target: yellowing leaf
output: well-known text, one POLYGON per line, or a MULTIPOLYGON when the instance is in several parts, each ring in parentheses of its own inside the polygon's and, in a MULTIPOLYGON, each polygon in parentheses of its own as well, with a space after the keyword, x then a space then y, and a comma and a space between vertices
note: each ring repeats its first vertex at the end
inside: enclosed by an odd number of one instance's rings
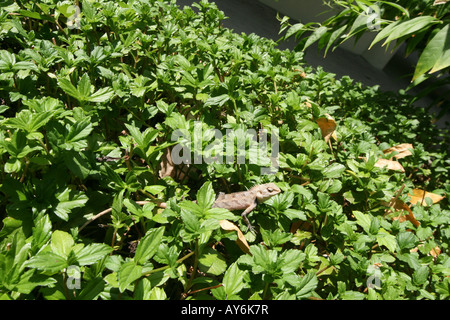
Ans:
POLYGON ((403 143, 405 144, 400 144, 390 148, 383 150, 384 155, 385 154, 389 154, 393 152, 397 152, 397 154, 393 156, 394 158, 399 159, 413 154, 409 150, 409 149, 413 149, 413 145, 411 144, 403 143))
POLYGON ((405 172, 404 168, 403 167, 399 162, 391 160, 385 159, 378 159, 376 163, 375 164, 376 167, 382 168, 386 167, 391 170, 402 171, 400 172, 405 172))
POLYGON ((231 222, 227 220, 220 220, 219 223, 222 229, 228 231, 236 231, 238 236, 238 239, 236 240, 236 244, 240 247, 243 252, 247 253, 251 252, 249 250, 249 246, 241 230, 235 225, 231 222))
POLYGON ((317 119, 316 121, 321 130, 322 135, 325 141, 328 142, 331 136, 332 137, 337 141, 337 136, 335 131, 337 126, 336 122, 335 121, 330 115, 326 114, 326 118, 324 117, 317 119))
POLYGON ((433 204, 438 202, 444 198, 444 196, 442 196, 419 189, 413 189, 413 195, 409 195, 411 198, 410 203, 413 205, 417 205, 417 204, 426 206, 427 205, 425 199, 427 197, 431 199, 433 203, 433 204))

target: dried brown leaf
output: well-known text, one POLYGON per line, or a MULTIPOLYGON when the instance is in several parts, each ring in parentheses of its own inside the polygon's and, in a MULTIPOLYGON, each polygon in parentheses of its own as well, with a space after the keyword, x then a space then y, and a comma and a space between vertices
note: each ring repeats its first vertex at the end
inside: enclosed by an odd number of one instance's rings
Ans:
POLYGON ((326 114, 326 117, 323 117, 316 120, 316 122, 320 128, 321 130, 322 135, 325 141, 327 142, 331 139, 329 138, 332 137, 337 141, 336 129, 337 125, 335 121, 330 115, 326 114))
POLYGON ((242 232, 236 225, 231 222, 227 220, 220 220, 219 223, 222 229, 228 231, 236 231, 238 236, 238 238, 236 241, 237 245, 240 247, 243 252, 248 253, 249 253, 249 246, 242 232))
POLYGON ((403 143, 405 144, 400 144, 390 148, 383 150, 384 155, 385 154, 389 154, 393 152, 397 152, 397 154, 392 157, 398 159, 408 156, 412 155, 411 151, 408 149, 414 149, 412 144, 403 143))
POLYGON ((433 204, 438 202, 444 198, 444 196, 439 195, 432 193, 419 189, 413 189, 413 195, 408 194, 411 198, 410 203, 413 205, 422 205, 426 206, 427 205, 425 199, 426 198, 428 197, 432 200, 433 204))
POLYGON ((399 162, 391 160, 385 159, 378 159, 376 163, 375 164, 376 167, 382 168, 387 167, 388 169, 403 172, 405 172, 405 170, 401 164, 399 162))

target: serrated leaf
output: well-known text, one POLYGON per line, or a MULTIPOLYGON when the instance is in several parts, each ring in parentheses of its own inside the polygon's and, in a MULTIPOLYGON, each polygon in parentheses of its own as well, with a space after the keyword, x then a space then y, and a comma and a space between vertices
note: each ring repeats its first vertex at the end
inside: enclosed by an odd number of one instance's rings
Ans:
POLYGON ((400 250, 406 249, 410 249, 414 247, 415 247, 416 238, 414 234, 411 232, 406 231, 399 233, 397 236, 397 240, 400 250))
POLYGON ((283 263, 281 267, 281 269, 284 273, 288 273, 295 272, 298 268, 304 257, 299 250, 289 250, 284 252, 280 255, 279 259, 283 261, 283 263))
POLYGON ((136 249, 134 260, 137 264, 142 264, 149 260, 155 254, 162 239, 164 233, 165 227, 160 227, 158 228, 149 230, 146 234, 140 241, 136 249))
POLYGON ((58 84, 61 89, 66 93, 76 99, 82 102, 83 98, 80 94, 77 89, 71 82, 71 81, 65 78, 62 78, 58 80, 58 84))
POLYGON ((34 252, 36 252, 49 240, 51 236, 52 224, 50 219, 48 215, 47 214, 34 221, 35 222, 35 226, 33 228, 33 237, 31 243, 31 247, 34 252))
POLYGON ((397 242, 395 236, 389 233, 385 230, 381 227, 376 237, 377 241, 380 246, 384 245, 387 248, 392 252, 395 252, 397 247, 397 242))
POLYGON ((413 274, 413 283, 420 286, 421 285, 423 285, 427 280, 429 273, 428 267, 426 266, 421 266, 415 270, 413 274))
POLYGON ((199 206, 203 209, 209 208, 214 204, 215 200, 215 195, 214 191, 212 187, 212 183, 208 181, 201 187, 197 193, 197 202, 199 206))
POLYGON ((77 122, 71 126, 70 126, 67 134, 65 138, 65 141, 69 143, 75 142, 83 139, 87 137, 92 132, 93 128, 90 118, 84 120, 83 121, 77 122))
POLYGON ((367 214, 365 214, 359 211, 353 211, 353 215, 354 215, 357 221, 358 225, 359 225, 363 228, 366 233, 369 233, 371 222, 371 217, 367 214))
POLYGON ((103 291, 105 287, 105 282, 102 277, 98 277, 88 281, 87 284, 83 285, 83 287, 81 291, 77 297, 77 300, 93 300, 97 298, 103 291))
POLYGON ((246 283, 243 281, 246 271, 240 270, 237 263, 235 261, 227 270, 223 278, 223 285, 225 289, 226 297, 230 297, 239 293, 242 289, 246 287, 246 283))
POLYGON ((50 273, 48 274, 53 274, 59 272, 68 266, 66 259, 55 253, 51 252, 43 252, 33 257, 25 264, 29 267, 34 268, 50 273))
POLYGON ((202 252, 201 256, 199 258, 199 269, 203 272, 217 276, 225 272, 227 265, 225 259, 215 250, 211 248, 205 248, 202 252))
POLYGON ((66 221, 69 219, 69 214, 73 209, 84 206, 84 204, 88 201, 88 197, 84 194, 80 192, 77 193, 73 192, 67 187, 65 190, 56 196, 57 200, 59 201, 54 209, 54 213, 60 218, 66 221))
POLYGON ((78 262, 81 266, 86 265, 90 265, 101 259, 111 252, 112 248, 109 246, 105 244, 101 243, 94 243, 89 245, 88 245, 77 252, 75 254, 76 258, 78 262))
POLYGON ((124 292, 128 286, 129 285, 133 282, 138 279, 142 276, 142 267, 138 265, 133 261, 129 261, 122 264, 118 272, 118 278, 119 288, 120 292, 124 292))
POLYGON ((301 280, 297 289, 297 290, 296 294, 297 298, 301 298, 305 297, 310 296, 312 291, 315 290, 318 284, 318 280, 315 272, 313 270, 312 272, 308 272, 301 280))
POLYGON ((59 230, 55 230, 52 235, 51 238, 51 246, 53 253, 54 253, 62 257, 67 258, 74 245, 74 241, 72 237, 69 233, 59 230))
POLYGON ((324 169, 323 172, 324 177, 329 178, 339 178, 346 168, 345 166, 339 163, 334 163, 324 169))
POLYGON ((88 101, 97 103, 106 102, 114 95, 114 91, 113 89, 109 87, 105 87, 98 90, 92 94, 87 98, 88 101))
POLYGON ((77 90, 79 94, 79 96, 83 99, 81 100, 86 100, 87 97, 89 97, 91 90, 91 84, 89 76, 87 74, 85 72, 79 81, 77 86, 77 90))

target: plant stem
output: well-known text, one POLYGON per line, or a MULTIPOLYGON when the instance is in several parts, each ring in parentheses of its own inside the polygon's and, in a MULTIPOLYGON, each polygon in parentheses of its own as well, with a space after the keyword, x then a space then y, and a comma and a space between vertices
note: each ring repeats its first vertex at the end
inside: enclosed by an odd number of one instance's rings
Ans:
POLYGON ((192 285, 192 280, 195 278, 197 270, 198 265, 199 253, 199 249, 198 238, 195 239, 195 244, 194 255, 195 253, 194 260, 193 269, 187 285, 186 289, 187 293, 190 289, 192 285))
MULTIPOLYGON (((149 276, 149 275, 157 272, 166 270, 167 269, 171 267, 168 265, 162 267, 155 269, 154 269, 144 274, 143 276, 149 276)), ((176 263, 180 263, 182 262, 194 254, 195 254, 195 251, 192 251, 183 257, 177 260, 176 263)))
POLYGON ((265 285, 263 292, 263 294, 262 299, 265 300, 266 298, 266 297, 270 284, 269 282, 266 282, 265 285))

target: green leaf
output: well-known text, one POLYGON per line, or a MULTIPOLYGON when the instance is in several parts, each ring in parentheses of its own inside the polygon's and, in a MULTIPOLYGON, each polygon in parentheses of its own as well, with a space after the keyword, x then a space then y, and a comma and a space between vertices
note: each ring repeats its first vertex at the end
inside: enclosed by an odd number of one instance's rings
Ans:
POLYGON ((51 236, 52 224, 48 215, 47 214, 35 220, 35 225, 33 228, 33 237, 31 243, 31 245, 32 251, 36 252, 49 240, 51 236))
POLYGON ((210 274, 217 276, 225 272, 227 265, 225 259, 215 250, 211 248, 205 248, 199 258, 199 267, 201 271, 210 274))
POLYGON ((112 251, 111 247, 105 244, 101 243, 93 243, 83 248, 77 252, 75 253, 76 259, 81 266, 86 265, 90 265, 103 258, 112 251))
POLYGON ((397 240, 400 250, 406 249, 410 249, 415 247, 416 241, 416 237, 412 232, 404 231, 406 232, 402 232, 397 235, 397 240))
POLYGON ((304 30, 304 24, 300 23, 299 23, 292 25, 287 31, 285 37, 285 39, 291 38, 290 37, 295 34, 299 31, 304 30))
POLYGON ((401 21, 395 25, 395 27, 390 30, 389 35, 385 41, 383 45, 384 45, 394 40, 407 35, 412 34, 417 31, 425 28, 429 25, 434 24, 440 21, 431 16, 420 16, 409 20, 405 20, 401 21))
POLYGON ((83 97, 80 94, 77 89, 71 82, 71 81, 65 78, 62 78, 58 80, 58 84, 61 89, 67 94, 80 101, 83 101, 83 97))
POLYGON ((74 245, 74 241, 72 237, 69 233, 59 230, 55 230, 52 235, 51 238, 51 246, 53 253, 54 253, 62 257, 67 258, 74 245))
POLYGON ((223 279, 223 285, 225 289, 226 296, 229 298, 237 295, 240 291, 246 287, 246 283, 244 281, 244 277, 247 271, 239 270, 237 262, 232 263, 225 273, 223 279))
POLYGON ((28 267, 35 268, 41 270, 50 274, 54 274, 59 272, 68 266, 68 264, 65 258, 55 253, 51 252, 42 252, 37 255, 32 257, 26 264, 28 267))
POLYGON ((15 284, 14 289, 21 293, 28 294, 37 286, 41 286, 45 287, 56 283, 56 280, 50 276, 38 273, 35 269, 29 269, 21 275, 19 282, 15 284))
POLYGON ((105 282, 102 277, 98 277, 88 281, 87 284, 83 285, 83 287, 81 291, 77 297, 77 300, 93 300, 97 298, 103 291, 105 287, 105 282))
POLYGON ((444 46, 444 49, 442 54, 435 63, 429 73, 433 73, 441 70, 450 66, 450 33, 448 28, 447 33, 446 42, 444 46))
POLYGON ((86 100, 87 97, 89 97, 91 90, 91 84, 89 76, 87 74, 85 72, 79 81, 77 86, 77 90, 79 94, 83 101, 86 100))
POLYGON ((142 264, 149 260, 155 254, 162 239, 164 232, 164 227, 160 227, 156 229, 150 229, 146 234, 140 241, 137 247, 135 254, 134 261, 138 264, 142 264))
POLYGON ((305 248, 304 252, 306 256, 306 258, 309 264, 315 264, 315 263, 320 261, 320 257, 318 255, 318 249, 315 245, 311 243, 305 248))
POLYGON ((328 40, 327 46, 324 53, 324 57, 326 57, 326 55, 329 49, 336 39, 338 39, 347 28, 349 26, 345 25, 340 28, 336 30, 333 32, 328 40))
POLYGON ((160 185, 149 185, 151 186, 146 186, 145 185, 144 190, 154 195, 161 193, 162 191, 166 189, 166 186, 160 185))
POLYGON ((228 94, 224 94, 214 97, 210 97, 205 101, 204 105, 205 107, 210 106, 223 106, 230 98, 228 94))
POLYGON ((284 273, 288 273, 295 272, 298 268, 301 262, 303 261, 304 257, 300 251, 291 249, 291 250, 284 251, 280 256, 279 259, 283 261, 281 268, 282 272, 284 273))
POLYGON ((93 126, 90 118, 88 118, 82 121, 78 122, 77 122, 71 126, 70 126, 67 134, 64 140, 68 143, 76 142, 85 138, 92 132, 93 128, 93 126))
POLYGON ((341 298, 344 300, 362 300, 365 298, 365 294, 360 292, 349 290, 351 291, 346 291, 340 294, 340 298, 341 298))
POLYGON ((261 234, 263 238, 264 242, 268 247, 273 248, 277 246, 279 246, 285 243, 291 239, 292 238, 292 234, 291 233, 283 232, 283 231, 279 229, 275 229, 274 231, 261 229, 261 234))
POLYGON ((421 266, 413 272, 413 283, 416 285, 420 286, 424 284, 427 280, 429 274, 429 270, 427 266, 421 266))
POLYGON ((134 292, 134 299, 137 300, 149 300, 150 298, 151 291, 152 285, 148 278, 142 278, 138 283, 134 292))
POLYGON ((334 163, 324 169, 323 172, 324 177, 329 178, 339 178, 346 168, 344 165, 338 163, 334 163))
POLYGON ((138 265, 133 261, 129 261, 122 264, 119 271, 118 272, 118 276, 119 288, 120 292, 124 292, 131 283, 138 279, 142 276, 142 267, 138 265))
POLYGON ((416 67, 412 81, 417 79, 431 69, 433 73, 434 72, 442 69, 450 65, 450 25, 447 24, 432 38, 426 46, 419 58, 416 67))
POLYGON ((321 38, 328 30, 328 28, 324 26, 322 26, 318 28, 308 37, 303 49, 304 50, 312 44, 321 38))
POLYGON ((167 296, 165 292, 162 288, 156 287, 155 287, 151 289, 149 297, 149 300, 166 300, 167 298, 167 296))
POLYGON ((366 233, 369 233, 371 223, 371 219, 370 215, 362 213, 363 212, 357 211, 353 211, 353 215, 354 215, 357 221, 358 225, 359 225, 363 228, 366 233))
POLYGON ((212 187, 212 182, 208 181, 201 187, 197 193, 197 202, 200 207, 204 209, 209 208, 214 204, 215 199, 215 195, 214 191, 212 187))
POLYGON ((69 213, 74 209, 79 207, 83 207, 88 200, 87 196, 80 192, 77 193, 73 192, 68 188, 56 196, 57 200, 59 201, 56 206, 54 213, 60 218, 68 222, 69 217, 69 213))
POLYGON ((285 215, 291 220, 297 219, 305 221, 307 220, 307 217, 305 212, 301 210, 293 209, 289 208, 285 210, 284 210, 283 214, 285 215))
POLYGON ((64 162, 69 170, 76 176, 83 180, 87 178, 92 172, 88 157, 84 153, 78 152, 72 150, 64 153, 64 162))
POLYGON ((381 247, 383 245, 389 249, 389 251, 394 252, 396 252, 395 251, 397 247, 397 242, 395 236, 390 234, 385 230, 382 228, 381 227, 376 237, 378 243, 381 247))
POLYGON ((114 94, 114 90, 113 89, 109 87, 104 87, 106 88, 102 88, 90 95, 87 100, 91 102, 99 103, 103 102, 107 102, 114 94))
POLYGON ((14 128, 22 129, 29 133, 37 131, 41 127, 45 125, 52 117, 55 112, 51 111, 36 113, 32 113, 30 110, 26 109, 16 115, 16 117, 7 119, 4 124, 14 128))
POLYGON ((298 287, 295 289, 297 290, 296 294, 297 298, 303 298, 311 295, 312 291, 314 291, 316 288, 318 284, 318 280, 315 272, 314 271, 310 271, 302 278, 300 282, 298 287))
POLYGON ((339 264, 343 261, 344 261, 345 257, 343 253, 342 253, 340 249, 337 249, 336 253, 331 253, 330 256, 330 261, 331 265, 335 266, 339 264))

